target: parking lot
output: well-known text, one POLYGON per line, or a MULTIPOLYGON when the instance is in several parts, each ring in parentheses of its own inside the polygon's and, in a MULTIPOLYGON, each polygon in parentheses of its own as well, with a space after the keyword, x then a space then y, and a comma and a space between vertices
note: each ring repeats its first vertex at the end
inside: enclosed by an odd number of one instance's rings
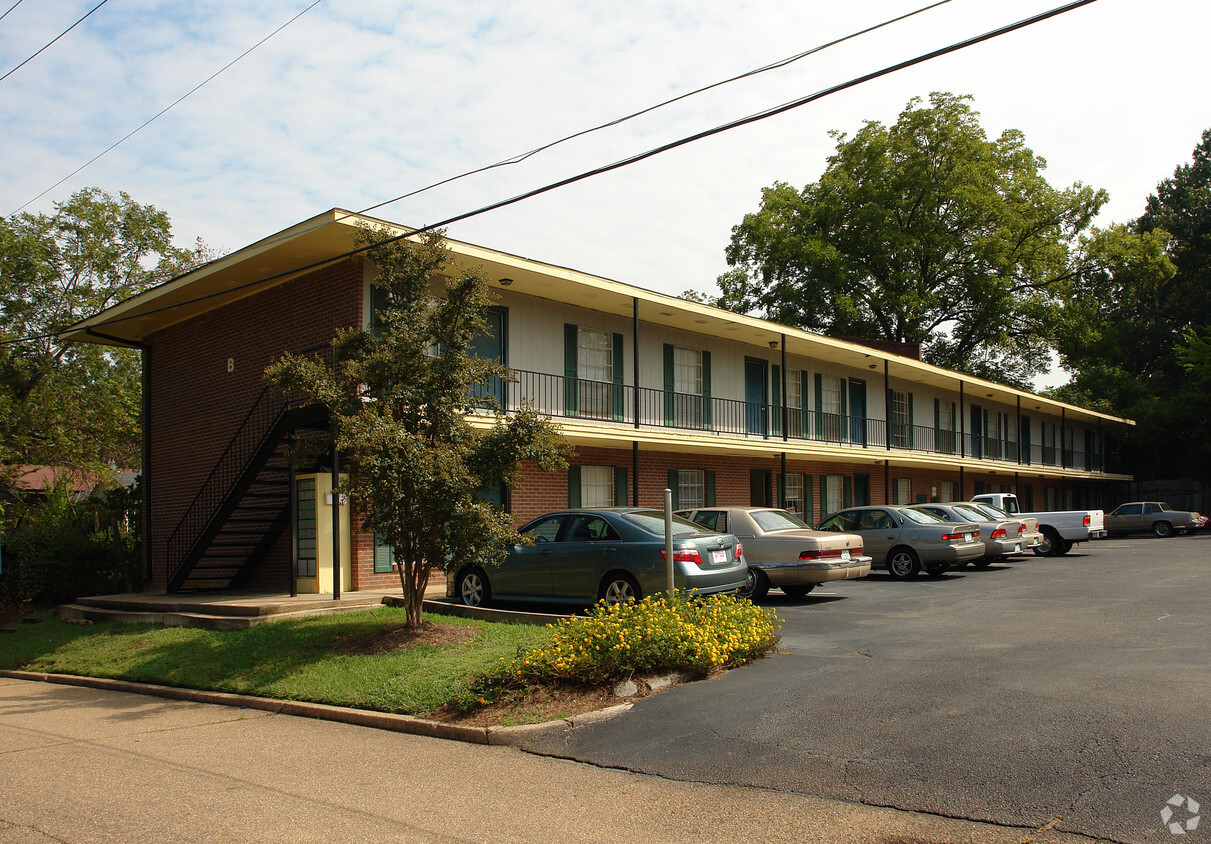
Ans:
POLYGON ((784 620, 778 655, 707 681, 689 684, 642 701, 622 717, 527 746, 532 751, 683 780, 756 786, 1026 827, 1055 821, 1058 829, 1116 841, 1167 841, 1173 838, 1160 817, 1167 800, 1180 793, 1211 808, 1211 612, 1211 536, 1114 539, 1080 545, 1064 558, 1025 557, 1012 563, 901 582, 878 572, 864 579, 828 584, 799 602, 772 592, 765 602, 784 620))

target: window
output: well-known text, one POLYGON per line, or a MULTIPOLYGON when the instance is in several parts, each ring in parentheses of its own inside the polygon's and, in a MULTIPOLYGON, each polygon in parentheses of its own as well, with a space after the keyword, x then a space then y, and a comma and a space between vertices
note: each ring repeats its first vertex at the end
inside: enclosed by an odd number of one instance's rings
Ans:
POLYGON ((785 476, 784 485, 785 509, 800 515, 805 513, 804 486, 804 476, 800 473, 789 473, 785 476))
POLYGON ((836 442, 842 441, 843 423, 843 414, 842 381, 840 377, 827 375, 821 375, 818 380, 819 392, 819 437, 825 440, 836 442))
POLYGON ((953 454, 957 452, 956 443, 956 406, 954 402, 935 399, 935 450, 940 453, 953 454))
POLYGON ((957 501, 955 481, 942 481, 940 484, 940 500, 945 502, 957 501))
POLYGON ((677 484, 676 488, 677 500, 678 509, 694 509, 706 506, 706 492, 704 471, 690 469, 677 470, 677 484))
POLYGON ((712 413, 710 387, 710 353, 706 351, 664 344, 665 425, 677 427, 711 429, 712 413))
POLYGON ((1000 459, 1002 455, 1001 424, 1001 413, 991 412, 987 414, 985 423, 986 427, 986 458, 1000 459))
POLYGON ((893 481, 893 504, 900 505, 906 505, 912 503, 911 498, 911 480, 907 478, 898 478, 893 481))
POLYGON ((785 375, 788 437, 803 437, 807 433, 808 425, 804 418, 803 408, 805 408, 803 382, 804 372, 788 369, 785 375))
POLYGON ((892 446, 898 448, 911 448, 913 443, 912 418, 912 395, 906 392, 893 390, 890 391, 891 441, 892 446))
POLYGON ((573 465, 568 467, 568 503, 571 508, 593 508, 627 505, 627 471, 622 468, 593 465, 573 465))
POLYGON ((832 513, 845 506, 844 498, 844 478, 840 475, 826 475, 823 479, 821 492, 822 496, 821 509, 826 513, 832 513))
POLYGON ((580 506, 588 508, 594 508, 615 506, 615 480, 613 467, 601 466, 581 466, 581 501, 580 506))
POLYGON ((579 410, 581 416, 602 419, 613 418, 613 364, 614 350, 611 332, 583 327, 578 327, 577 367, 580 397, 579 410))

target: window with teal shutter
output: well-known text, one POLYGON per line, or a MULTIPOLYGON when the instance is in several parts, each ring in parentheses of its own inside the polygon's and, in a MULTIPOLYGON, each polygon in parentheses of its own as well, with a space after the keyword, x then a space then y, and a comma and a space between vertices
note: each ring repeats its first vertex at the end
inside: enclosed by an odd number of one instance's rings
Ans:
POLYGON ((373 550, 373 571, 376 573, 389 573, 393 571, 393 549, 377 532, 373 536, 374 545, 373 550))

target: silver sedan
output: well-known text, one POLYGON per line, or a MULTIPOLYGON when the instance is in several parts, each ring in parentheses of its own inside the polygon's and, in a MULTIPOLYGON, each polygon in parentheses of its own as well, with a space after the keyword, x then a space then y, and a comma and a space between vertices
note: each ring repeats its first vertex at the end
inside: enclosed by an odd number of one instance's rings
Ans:
POLYGON ((1042 540, 1042 535, 1037 530, 1028 534, 1026 522, 1008 515, 1004 518, 995 518, 973 504, 962 502, 947 503, 931 503, 915 505, 917 509, 924 510, 938 516, 948 522, 974 522, 979 526, 981 539, 985 550, 983 557, 973 561, 974 566, 984 567, 1007 558, 1020 555, 1038 545, 1042 540))
POLYGON ((717 531, 734 535, 742 543, 749 568, 748 582, 739 594, 752 600, 761 600, 772 586, 792 598, 805 596, 820 583, 862 577, 869 573, 872 559, 864 554, 863 539, 855 534, 815 531, 792 513, 781 509, 754 507, 711 507, 695 510, 679 511, 679 515, 717 531))
POLYGON ((942 574, 954 566, 961 566, 980 558, 984 552, 978 525, 974 523, 949 523, 930 513, 908 506, 885 505, 850 508, 830 515, 819 525, 818 529, 858 534, 862 537, 866 551, 872 556, 876 567, 886 568, 892 576, 901 579, 910 579, 923 570, 932 575, 942 574))

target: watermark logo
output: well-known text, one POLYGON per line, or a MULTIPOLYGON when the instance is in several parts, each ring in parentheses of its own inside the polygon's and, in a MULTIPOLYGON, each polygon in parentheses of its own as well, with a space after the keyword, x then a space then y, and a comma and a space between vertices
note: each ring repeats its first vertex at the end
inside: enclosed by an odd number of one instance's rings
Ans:
POLYGON ((1200 804, 1192 797, 1184 797, 1180 794, 1176 794, 1167 801, 1160 814, 1162 821, 1172 835, 1183 835, 1197 830, 1200 819, 1200 804))

